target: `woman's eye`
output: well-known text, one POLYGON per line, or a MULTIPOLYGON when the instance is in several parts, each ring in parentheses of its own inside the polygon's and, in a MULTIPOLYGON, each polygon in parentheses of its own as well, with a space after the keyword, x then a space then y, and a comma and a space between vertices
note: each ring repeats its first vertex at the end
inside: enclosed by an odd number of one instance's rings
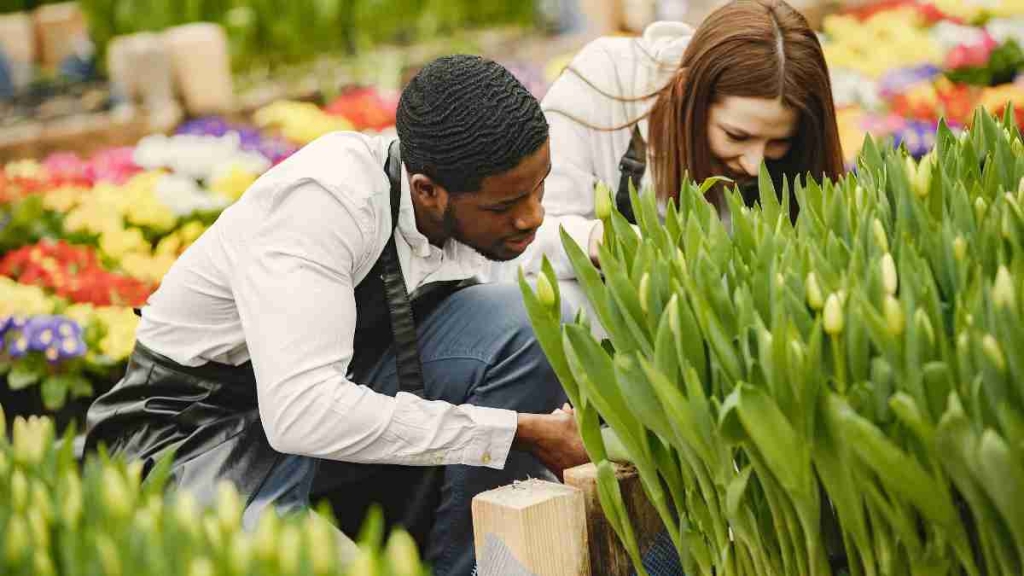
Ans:
POLYGON ((735 142, 742 142, 747 140, 749 136, 735 134, 730 132, 726 132, 727 137, 731 140, 735 142))

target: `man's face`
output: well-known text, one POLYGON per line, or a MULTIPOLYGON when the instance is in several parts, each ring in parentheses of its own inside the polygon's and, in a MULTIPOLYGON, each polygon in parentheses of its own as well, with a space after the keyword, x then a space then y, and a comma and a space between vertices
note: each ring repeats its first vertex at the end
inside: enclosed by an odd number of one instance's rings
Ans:
POLYGON ((474 249, 490 260, 505 261, 513 259, 522 254, 534 239, 536 231, 543 221, 544 213, 542 202, 544 191, 544 182, 551 169, 551 164, 549 143, 545 143, 541 148, 526 158, 516 167, 504 173, 487 177, 483 180, 479 191, 471 193, 448 195, 448 202, 444 211, 443 224, 446 235, 474 249))

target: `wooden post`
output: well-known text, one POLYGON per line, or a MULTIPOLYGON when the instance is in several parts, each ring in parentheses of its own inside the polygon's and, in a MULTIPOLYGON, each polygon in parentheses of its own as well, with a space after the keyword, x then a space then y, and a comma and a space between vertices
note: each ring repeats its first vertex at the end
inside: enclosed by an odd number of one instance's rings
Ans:
POLYGON ((166 44, 169 51, 177 87, 189 113, 193 115, 218 114, 229 112, 234 109, 234 91, 227 35, 219 24, 201 22, 182 25, 169 29, 163 33, 166 44))
MULTIPOLYGON (((591 463, 564 471, 565 484, 577 488, 583 492, 585 506, 589 553, 593 569, 592 576, 627 576, 633 572, 632 562, 617 536, 608 523, 600 504, 597 488, 597 467, 591 463)), ((616 471, 627 512, 630 517, 641 551, 646 551, 660 532, 665 529, 662 521, 644 493, 637 470, 632 466, 616 465, 616 471)))
POLYGON ((84 47, 89 41, 88 31, 86 22, 77 2, 66 2, 40 6, 34 13, 39 48, 40 64, 46 68, 57 68, 62 61, 84 47))
POLYGON ((4 52, 11 70, 12 82, 16 91, 22 89, 31 82, 37 53, 35 30, 32 18, 29 14, 21 12, 12 14, 0 15, 0 49, 4 52))
POLYGON ((513 575, 550 576, 590 576, 590 567, 587 546, 587 529, 583 493, 577 489, 560 484, 538 480, 529 480, 482 493, 473 499, 472 506, 475 544, 479 576, 509 576, 513 575))

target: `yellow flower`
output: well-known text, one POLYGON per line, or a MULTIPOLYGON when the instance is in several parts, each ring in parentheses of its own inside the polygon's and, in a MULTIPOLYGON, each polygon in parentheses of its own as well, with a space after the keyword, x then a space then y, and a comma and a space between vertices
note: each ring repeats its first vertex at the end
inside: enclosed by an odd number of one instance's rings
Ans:
POLYGON ((129 356, 135 344, 135 333, 139 319, 134 314, 131 308, 123 307, 108 306, 96 308, 94 313, 96 318, 106 330, 106 334, 99 343, 100 352, 104 355, 117 361, 123 360, 129 356))
POLYGON ((233 165, 228 169, 211 181, 209 186, 210 190, 232 200, 238 200, 251 185, 255 182, 259 175, 249 171, 238 165, 233 165))
POLYGON ((277 101, 257 111, 254 115, 254 121, 261 127, 278 127, 285 138, 303 144, 308 143, 325 134, 335 131, 344 131, 352 129, 352 124, 343 118, 327 114, 311 103, 290 101, 277 101))
POLYGON ((167 273, 176 260, 176 254, 159 254, 152 256, 139 253, 128 253, 120 260, 120 268, 129 276, 152 283, 159 283, 167 273))
POLYGON ((85 188, 70 186, 64 186, 47 191, 42 197, 44 207, 49 210, 63 213, 67 213, 77 206, 86 195, 91 191, 85 188))
POLYGON ((154 251, 154 255, 161 256, 168 255, 173 256, 177 256, 183 247, 181 237, 176 233, 165 237, 159 241, 154 251))
POLYGON ((79 304, 73 304, 62 311, 61 314, 73 320, 83 327, 91 323, 94 318, 94 305, 87 303, 83 303, 79 304))
POLYGON ((90 198, 68 213, 64 221, 64 229, 69 232, 86 232, 100 234, 107 230, 123 227, 123 221, 119 212, 111 209, 102 203, 90 198))
POLYGON ((112 228, 105 231, 100 235, 99 244, 100 250, 108 256, 116 260, 121 260, 129 254, 137 254, 148 255, 151 248, 139 228, 112 228))
POLYGON ((180 228, 177 233, 181 239, 183 247, 187 247, 193 243, 206 231, 207 227, 200 222, 196 221, 191 221, 180 228))
POLYGON ((16 315, 25 316, 52 314, 55 308, 56 300, 48 296, 42 288, 35 286, 21 284, 7 277, 0 277, 0 318, 16 315))
POLYGON ((45 168, 35 160, 27 159, 9 162, 3 170, 8 178, 23 178, 30 179, 45 175, 45 168))

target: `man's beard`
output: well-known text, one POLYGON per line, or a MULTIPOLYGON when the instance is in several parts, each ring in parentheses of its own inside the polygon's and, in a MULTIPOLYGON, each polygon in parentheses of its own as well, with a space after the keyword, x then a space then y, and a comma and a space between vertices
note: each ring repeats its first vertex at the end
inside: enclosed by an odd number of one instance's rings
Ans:
POLYGON ((482 247, 468 240, 462 231, 455 213, 454 203, 449 200, 443 214, 442 227, 446 237, 457 241, 469 247, 485 258, 491 261, 502 262, 511 260, 518 256, 517 254, 510 255, 498 253, 497 249, 502 244, 497 242, 494 246, 488 247, 482 247))

